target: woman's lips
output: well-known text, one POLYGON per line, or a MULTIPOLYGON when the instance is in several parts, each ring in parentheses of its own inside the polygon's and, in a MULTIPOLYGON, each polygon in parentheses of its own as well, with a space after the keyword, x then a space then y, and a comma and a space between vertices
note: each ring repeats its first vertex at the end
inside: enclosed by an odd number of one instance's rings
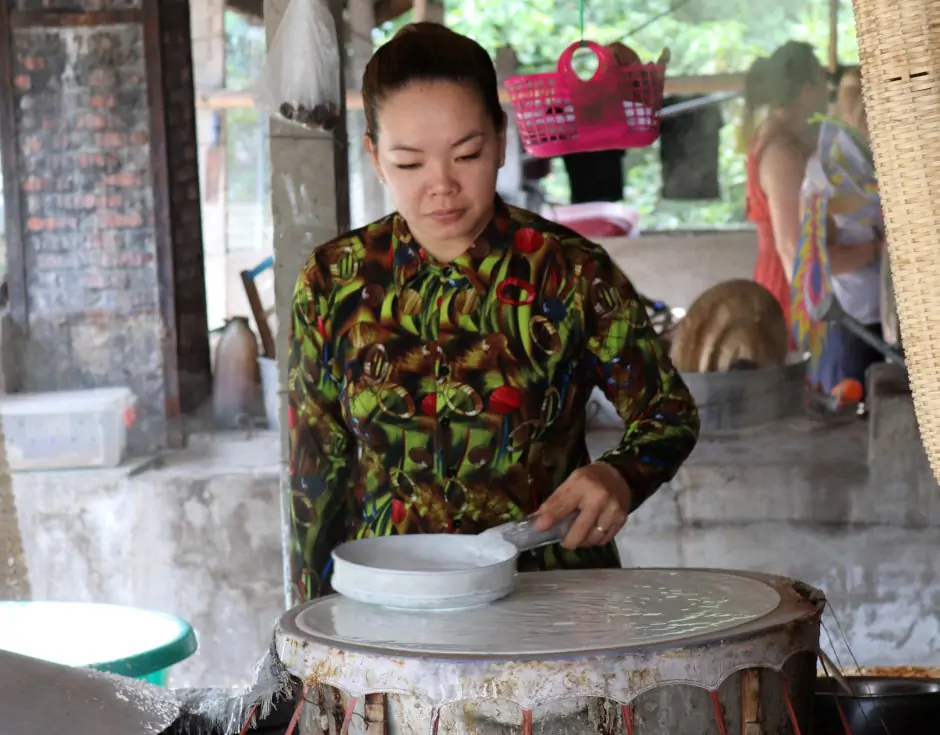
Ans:
POLYGON ((430 217, 435 221, 442 224, 446 224, 456 222, 462 217, 466 210, 464 209, 447 209, 445 210, 438 210, 430 214, 430 217))

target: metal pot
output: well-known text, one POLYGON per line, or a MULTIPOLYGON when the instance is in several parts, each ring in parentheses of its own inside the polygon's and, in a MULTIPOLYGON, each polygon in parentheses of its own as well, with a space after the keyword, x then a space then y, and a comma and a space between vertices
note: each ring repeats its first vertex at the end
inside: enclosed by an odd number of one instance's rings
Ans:
POLYGON ((850 696, 831 678, 817 679, 814 709, 816 735, 936 735, 940 718, 940 679, 863 676, 846 677, 854 695, 850 696), (841 720, 838 703, 848 726, 848 734, 841 720))

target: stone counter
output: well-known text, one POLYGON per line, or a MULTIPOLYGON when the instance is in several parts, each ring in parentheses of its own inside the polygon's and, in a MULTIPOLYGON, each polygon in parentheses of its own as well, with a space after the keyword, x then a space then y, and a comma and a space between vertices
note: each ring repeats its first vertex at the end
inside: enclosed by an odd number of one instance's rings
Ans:
POLYGON ((183 617, 193 625, 199 635, 200 653, 173 671, 174 685, 229 685, 250 681, 254 664, 265 651, 284 600, 280 533, 281 509, 278 485, 278 436, 266 431, 249 439, 237 434, 194 439, 187 450, 149 461, 134 462, 115 470, 15 473, 14 485, 34 598, 39 599, 117 603, 158 610, 183 617))
MULTIPOLYGON (((187 450, 131 463, 116 470, 16 473, 13 481, 35 599, 117 603, 164 611, 190 620, 200 636, 200 652, 172 673, 176 686, 233 685, 249 681, 283 607, 278 435, 263 431, 248 439, 243 433, 194 438, 187 450)), ((737 434, 706 435, 674 482, 661 490, 632 519, 621 539, 625 563, 635 565, 740 567, 794 575, 833 591, 850 638, 864 646, 866 665, 931 664, 926 659, 940 644, 924 647, 931 634, 927 622, 910 625, 940 597, 931 555, 939 529, 905 529, 903 508, 917 499, 869 487, 866 465, 866 422, 839 428, 824 428, 796 419, 737 434), (918 603, 911 584, 923 574, 925 598, 918 603), (878 510, 892 503, 897 510, 891 518, 878 510), (902 576, 895 572, 904 563, 911 566, 902 576), (907 613, 897 618, 902 599, 907 613), (915 632, 905 638, 903 626, 915 632)), ((619 433, 608 428, 588 435, 592 457, 615 443, 619 433)))

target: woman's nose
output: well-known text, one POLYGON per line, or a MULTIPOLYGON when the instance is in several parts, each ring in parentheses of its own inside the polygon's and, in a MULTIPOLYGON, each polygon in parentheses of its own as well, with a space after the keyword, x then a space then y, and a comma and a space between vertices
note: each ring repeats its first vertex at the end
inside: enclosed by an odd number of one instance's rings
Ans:
POLYGON ((442 164, 434 168, 432 183, 432 192, 440 195, 450 194, 456 191, 459 187, 452 166, 446 164, 442 164))

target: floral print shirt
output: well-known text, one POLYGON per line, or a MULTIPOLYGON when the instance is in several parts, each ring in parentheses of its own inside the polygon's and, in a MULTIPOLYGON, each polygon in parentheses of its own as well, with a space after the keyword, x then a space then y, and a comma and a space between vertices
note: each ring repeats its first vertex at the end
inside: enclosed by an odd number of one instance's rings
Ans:
MULTIPOLYGON (((585 443, 585 407, 593 387, 600 386, 626 424, 620 445, 598 459, 617 468, 632 489, 634 509, 675 474, 696 443, 699 425, 695 404, 651 326, 634 288, 603 249, 569 230, 497 200, 493 220, 468 251, 449 264, 436 261, 411 237, 406 223, 397 213, 316 248, 296 282, 290 330, 288 415, 290 446, 293 593, 298 601, 329 592, 330 551, 345 540, 378 535, 438 532, 473 534, 532 513, 574 470, 591 462, 585 443)), ((615 544, 569 552, 556 545, 523 554, 519 570, 620 566, 615 544)))

